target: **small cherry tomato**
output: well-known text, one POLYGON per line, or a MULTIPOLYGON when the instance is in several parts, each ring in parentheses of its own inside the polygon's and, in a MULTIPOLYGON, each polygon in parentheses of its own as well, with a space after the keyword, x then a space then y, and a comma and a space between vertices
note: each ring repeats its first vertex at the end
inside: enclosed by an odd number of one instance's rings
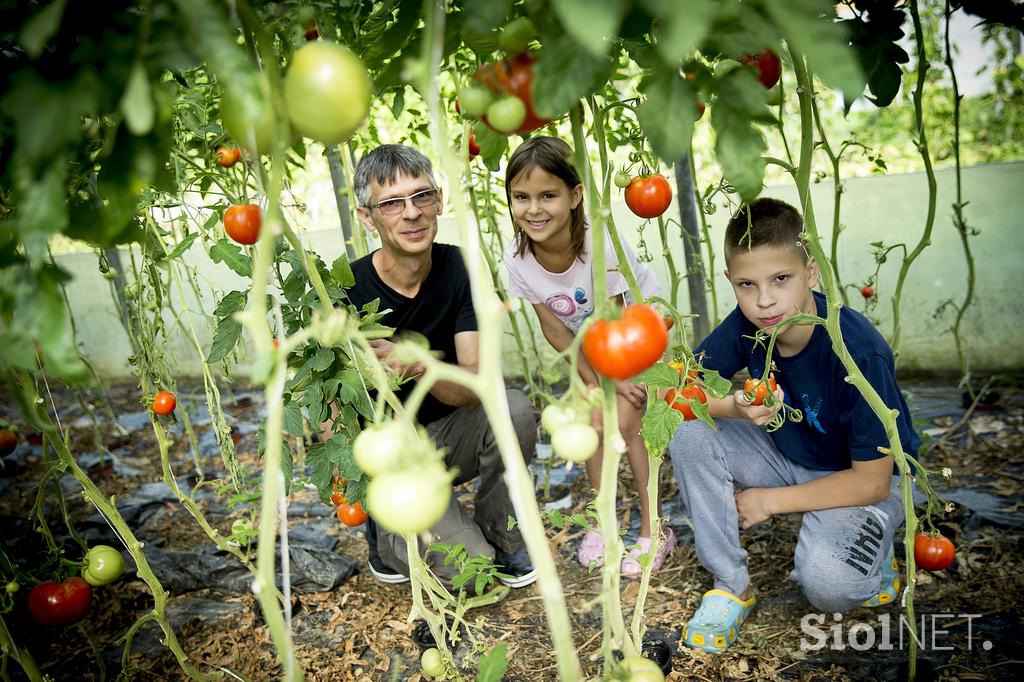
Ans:
POLYGON ((671 389, 666 393, 665 400, 671 407, 681 413, 685 420, 692 420, 696 418, 689 400, 694 399, 703 404, 707 404, 707 397, 703 389, 698 386, 690 384, 680 389, 671 389))
POLYGON ((914 555, 917 566, 929 571, 937 571, 946 569, 953 563, 955 556, 955 547, 951 540, 938 533, 930 534, 920 532, 915 535, 914 550, 914 555))
POLYGON ((763 382, 759 383, 758 379, 752 378, 747 379, 744 384, 744 394, 751 405, 762 405, 770 392, 774 393, 777 388, 777 383, 773 374, 770 374, 767 383, 763 382))
POLYGON ((237 243, 245 245, 252 245, 258 241, 261 227, 261 208, 255 204, 245 204, 243 205, 231 205, 224 213, 223 222, 225 231, 229 237, 237 243))
POLYGON ((337 511, 338 518, 346 525, 352 527, 361 525, 367 520, 368 515, 358 500, 354 505, 344 504, 339 505, 337 511))
POLYGON ((155 414, 162 415, 167 415, 174 411, 176 404, 176 399, 173 393, 166 391, 159 391, 154 397, 152 410, 155 414))
POLYGON ((872 299, 875 295, 875 291, 874 287, 869 285, 865 285, 860 290, 862 297, 866 299, 872 299))
POLYGON ((632 177, 629 172, 624 170, 617 172, 614 176, 613 181, 616 187, 625 189, 630 184, 632 177))
POLYGON ((237 148, 222 146, 217 148, 216 153, 216 160, 219 165, 226 168, 229 168, 235 165, 238 161, 240 157, 240 150, 237 148))
POLYGON ((379 475, 385 471, 398 469, 405 453, 416 442, 416 438, 407 423, 397 420, 393 420, 380 425, 369 426, 359 433, 353 443, 352 450, 355 463, 363 472, 372 477, 379 475))

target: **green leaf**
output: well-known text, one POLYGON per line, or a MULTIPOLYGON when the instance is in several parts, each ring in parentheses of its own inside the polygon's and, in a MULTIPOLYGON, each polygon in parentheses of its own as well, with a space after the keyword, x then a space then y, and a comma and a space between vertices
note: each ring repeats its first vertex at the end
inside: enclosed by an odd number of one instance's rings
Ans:
POLYGON ((231 269, 238 274, 244 277, 251 277, 252 265, 252 261, 250 257, 242 252, 241 248, 237 245, 232 243, 225 238, 221 238, 210 250, 211 259, 216 263, 224 263, 231 269))
POLYGON ((320 348, 314 356, 306 364, 314 371, 321 372, 329 368, 333 363, 336 357, 333 348, 320 348))
MULTIPOLYGON (((648 452, 653 456, 659 456, 665 449, 672 438, 677 428, 684 420, 683 415, 671 407, 664 401, 658 400, 650 404, 642 420, 642 426, 641 433, 648 452)), ((695 401, 695 415, 697 406, 704 407, 695 401)))
POLYGON ((767 147, 762 133, 753 126, 752 120, 772 120, 765 103, 765 91, 749 69, 734 69, 718 81, 718 98, 711 108, 713 126, 717 135, 716 152, 725 177, 737 191, 743 201, 749 202, 761 193, 765 166, 763 155, 767 147))
POLYGON ((303 434, 303 420, 301 408, 297 402, 290 402, 283 408, 283 428, 289 434, 296 437, 301 437, 303 434))
POLYGON ((222 298, 213 312, 214 315, 221 318, 230 316, 243 309, 247 302, 248 291, 231 291, 222 298))
POLYGON ((680 63, 697 49, 708 30, 714 13, 714 6, 710 0, 689 0, 685 2, 666 3, 655 0, 646 0, 641 4, 658 19, 655 24, 655 49, 666 63, 675 65, 680 63))
POLYGON ((538 54, 538 61, 534 66, 533 100, 539 115, 551 119, 562 115, 576 105, 580 98, 603 86, 609 80, 615 65, 615 61, 602 53, 597 55, 579 49, 579 45, 563 32, 543 35, 543 47, 538 54))
POLYGON ((508 651, 507 646, 503 643, 499 643, 494 645, 490 651, 479 660, 477 678, 477 682, 500 682, 508 665, 507 656, 508 651))
POLYGON ((834 3, 829 0, 789 0, 785 2, 764 2, 764 11, 786 32, 787 40, 804 54, 813 72, 828 84, 842 90, 847 101, 852 101, 864 91, 865 79, 854 51, 849 49, 846 27, 834 19, 835 15, 834 3))
POLYGON ((32 16, 23 24, 20 37, 20 41, 29 57, 34 60, 41 56, 47 41, 58 31, 65 8, 67 0, 56 0, 32 16))
POLYGON ((625 0, 604 0, 597 2, 590 0, 554 0, 554 9, 564 31, 583 47, 593 55, 602 56, 607 54, 610 46, 618 38, 618 30, 625 12, 625 0))
POLYGON ((731 393, 732 389, 732 384, 731 380, 723 377, 715 370, 704 370, 702 374, 702 383, 710 396, 716 398, 722 398, 731 393))
POLYGON ((142 136, 148 134, 153 128, 155 117, 155 107, 150 84, 144 64, 137 60, 131 71, 120 105, 120 109, 124 116, 129 130, 136 136, 142 136))
POLYGON ((673 388, 679 386, 679 372, 673 368, 669 367, 666 363, 660 362, 647 369, 639 375, 630 380, 634 383, 655 388, 673 388))
POLYGON ((347 254, 343 253, 332 263, 331 270, 331 274, 337 284, 344 288, 352 287, 355 283, 355 278, 350 266, 347 254))
POLYGON ((375 69, 379 67, 383 60, 393 55, 404 47, 414 33, 420 18, 421 3, 416 0, 404 0, 398 3, 395 19, 386 30, 378 32, 359 54, 361 58, 368 68, 375 69))
POLYGON ((696 109, 696 96, 692 87, 679 73, 678 68, 662 66, 651 70, 642 82, 640 88, 645 94, 645 100, 637 107, 637 117, 656 154, 668 163, 673 163, 689 152, 696 109))
POLYGON ((210 352, 207 358, 207 363, 214 363, 223 360, 233 349, 237 343, 241 334, 242 324, 233 317, 225 317, 219 322, 215 332, 210 352))
POLYGON ((328 459, 326 451, 326 443, 314 443, 307 449, 305 461, 307 466, 312 470, 311 481, 318 489, 321 501, 328 501, 331 490, 332 477, 334 468, 333 463, 328 459))
POLYGON ((472 36, 480 36, 489 34, 492 30, 500 28, 505 22, 511 8, 511 0, 465 0, 463 31, 464 35, 468 33, 472 36))
POLYGON ((481 122, 476 122, 473 127, 477 143, 481 149, 481 158, 487 168, 494 172, 499 170, 502 157, 508 149, 509 145, 508 137, 495 132, 481 122))
POLYGON ((167 257, 169 259, 174 259, 180 257, 184 252, 188 250, 191 245, 199 235, 198 231, 190 234, 169 253, 167 257))

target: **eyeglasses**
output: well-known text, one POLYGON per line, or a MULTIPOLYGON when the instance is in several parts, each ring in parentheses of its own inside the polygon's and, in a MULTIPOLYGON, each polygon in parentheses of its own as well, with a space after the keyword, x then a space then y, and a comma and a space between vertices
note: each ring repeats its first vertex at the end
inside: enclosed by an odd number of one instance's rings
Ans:
POLYGON ((397 215, 405 210, 407 200, 411 200, 414 206, 422 209, 434 206, 438 200, 438 188, 418 192, 409 196, 390 198, 371 205, 366 206, 371 210, 375 208, 379 210, 382 215, 392 216, 397 215))

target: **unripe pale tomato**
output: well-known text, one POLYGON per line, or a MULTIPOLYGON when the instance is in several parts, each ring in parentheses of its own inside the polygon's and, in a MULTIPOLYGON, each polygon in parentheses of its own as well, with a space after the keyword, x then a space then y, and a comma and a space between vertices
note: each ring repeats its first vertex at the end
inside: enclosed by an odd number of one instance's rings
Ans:
POLYGON ((101 586, 112 582, 120 576, 124 568, 124 560, 120 553, 115 548, 105 545, 96 545, 89 549, 85 556, 86 564, 82 569, 82 577, 92 586, 101 586))
POLYGON ((452 492, 450 477, 439 462, 430 462, 423 465, 413 466, 397 471, 386 471, 371 480, 367 489, 366 502, 374 520, 387 530, 397 534, 420 533, 429 529, 444 515, 448 507, 452 492))
POLYGON ((616 173, 613 179, 614 184, 619 188, 626 188, 630 183, 633 177, 627 171, 623 170, 616 173))
POLYGON ((581 462, 587 460, 596 453, 599 443, 599 437, 596 430, 589 424, 574 423, 562 426, 551 435, 552 449, 555 455, 563 459, 574 462, 581 462))
POLYGON ((252 245, 258 241, 261 227, 261 208, 255 204, 245 204, 243 205, 232 205, 225 211, 223 220, 225 231, 230 238, 237 243, 245 245, 252 245))
POLYGON ((167 415, 174 411, 176 404, 176 400, 175 395, 167 391, 159 391, 154 397, 152 409, 155 414, 162 415, 167 415))
POLYGON ((372 477, 399 468, 403 456, 416 441, 414 435, 410 433, 408 423, 396 420, 379 425, 369 426, 358 435, 353 443, 353 457, 356 464, 363 472, 372 477))
POLYGON ((511 95, 499 99, 489 105, 486 113, 488 125, 497 132, 508 135, 514 132, 522 125, 525 120, 527 112, 525 105, 517 96, 511 95))
POLYGON ((332 42, 319 41, 308 43, 295 52, 284 81, 285 102, 290 121, 297 132, 327 145, 335 144, 347 141, 361 125, 369 110, 373 85, 362 61, 347 48, 332 42))
POLYGON ((436 648, 429 648, 422 653, 421 660, 421 667, 424 674, 430 677, 436 677, 442 675, 445 670, 443 659, 440 651, 436 648))

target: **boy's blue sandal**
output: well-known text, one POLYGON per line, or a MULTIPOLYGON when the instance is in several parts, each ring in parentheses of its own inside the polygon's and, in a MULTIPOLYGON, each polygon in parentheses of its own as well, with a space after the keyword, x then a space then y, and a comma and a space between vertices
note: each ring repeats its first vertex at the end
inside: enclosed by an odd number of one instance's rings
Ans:
POLYGON ((757 605, 756 595, 745 601, 721 589, 712 589, 703 595, 700 606, 682 630, 682 642, 692 648, 698 648, 711 652, 722 652, 735 641, 740 627, 757 605))
POLYGON ((862 606, 871 607, 879 606, 890 603, 897 599, 901 586, 900 575, 892 546, 891 545, 882 563, 880 589, 879 593, 864 601, 862 606))

